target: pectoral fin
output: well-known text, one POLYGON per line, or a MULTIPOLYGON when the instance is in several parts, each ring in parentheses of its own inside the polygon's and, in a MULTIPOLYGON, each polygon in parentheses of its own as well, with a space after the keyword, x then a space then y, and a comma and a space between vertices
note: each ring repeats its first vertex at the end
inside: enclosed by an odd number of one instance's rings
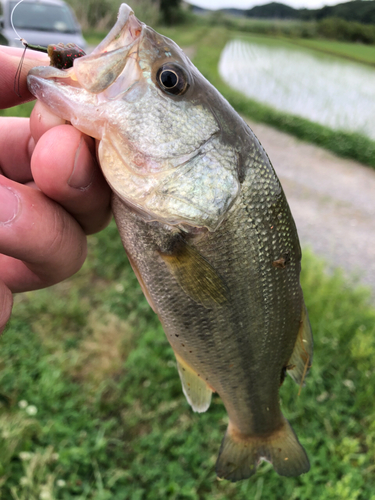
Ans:
POLYGON ((205 381, 186 363, 180 357, 176 355, 177 365, 178 370, 182 385, 183 391, 189 404, 192 406, 193 411, 201 413, 207 411, 211 402, 212 390, 207 385, 205 381))
POLYGON ((185 293, 196 302, 203 305, 206 308, 211 308, 222 304, 227 301, 229 293, 228 289, 223 279, 217 272, 198 251, 187 243, 183 242, 175 248, 171 254, 161 253, 159 254, 185 293))
POLYGON ((307 374, 312 363, 313 351, 313 341, 311 328, 306 307, 304 303, 303 304, 300 326, 298 334, 293 353, 289 361, 287 369, 289 374, 297 384, 302 385, 305 377, 307 374))

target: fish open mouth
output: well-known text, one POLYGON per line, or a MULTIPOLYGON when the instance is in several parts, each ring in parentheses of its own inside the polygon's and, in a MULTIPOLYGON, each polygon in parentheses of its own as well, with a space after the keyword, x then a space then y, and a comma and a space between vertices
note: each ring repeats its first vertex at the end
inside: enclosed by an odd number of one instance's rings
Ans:
POLYGON ((48 85, 46 81, 57 87, 61 85, 83 89, 92 94, 107 94, 101 96, 101 100, 112 99, 124 92, 134 84, 141 76, 141 72, 138 61, 138 51, 139 43, 143 36, 144 24, 137 19, 129 6, 121 4, 117 22, 102 42, 88 55, 74 60, 73 67, 65 70, 60 70, 54 67, 35 67, 29 73, 28 80, 30 86, 42 91, 44 87, 48 85))

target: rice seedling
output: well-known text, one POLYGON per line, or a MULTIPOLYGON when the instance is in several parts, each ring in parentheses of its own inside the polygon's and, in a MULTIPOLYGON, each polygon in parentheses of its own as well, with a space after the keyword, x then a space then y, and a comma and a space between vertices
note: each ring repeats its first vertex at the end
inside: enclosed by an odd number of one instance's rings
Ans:
POLYGON ((373 119, 375 112, 375 70, 370 67, 328 56, 316 55, 307 51, 291 50, 283 47, 269 46, 232 39, 226 46, 222 53, 219 64, 219 72, 224 81, 232 87, 242 92, 247 96, 282 111, 305 118, 333 129, 359 133, 375 140, 375 123, 373 119))

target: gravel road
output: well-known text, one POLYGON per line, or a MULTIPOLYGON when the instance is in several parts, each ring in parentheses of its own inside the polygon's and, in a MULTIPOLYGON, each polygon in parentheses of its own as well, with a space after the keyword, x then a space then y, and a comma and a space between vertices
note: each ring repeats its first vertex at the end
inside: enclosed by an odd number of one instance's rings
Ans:
POLYGON ((339 158, 327 151, 316 146, 302 142, 295 138, 265 125, 246 120, 267 152, 283 186, 297 226, 302 247, 311 247, 318 256, 324 257, 329 266, 343 268, 348 276, 357 275, 362 283, 372 288, 372 300, 375 304, 375 170, 353 161, 339 158))

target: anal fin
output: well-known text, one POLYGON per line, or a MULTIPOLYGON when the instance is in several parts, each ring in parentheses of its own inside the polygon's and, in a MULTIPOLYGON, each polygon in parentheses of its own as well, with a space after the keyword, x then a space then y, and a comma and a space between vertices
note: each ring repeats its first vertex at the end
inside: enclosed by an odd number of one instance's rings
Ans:
POLYGON ((178 372, 181 380, 183 391, 188 402, 192 406, 193 411, 201 413, 205 412, 209 408, 211 401, 212 391, 206 383, 180 356, 176 355, 178 372))
POLYGON ((307 374, 312 364, 313 352, 313 339, 307 311, 305 304, 303 302, 300 326, 294 349, 291 357, 286 368, 288 373, 298 385, 302 385, 305 377, 307 374))

